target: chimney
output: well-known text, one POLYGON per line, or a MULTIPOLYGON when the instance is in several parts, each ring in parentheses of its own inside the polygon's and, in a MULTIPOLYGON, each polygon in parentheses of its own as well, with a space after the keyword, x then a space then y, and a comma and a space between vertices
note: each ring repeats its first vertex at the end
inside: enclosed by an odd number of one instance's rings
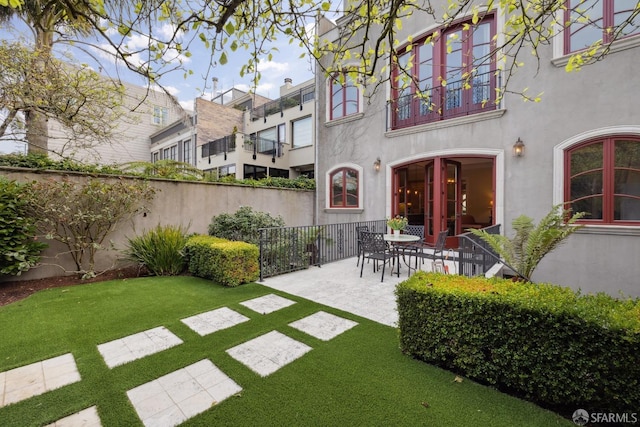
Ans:
POLYGON ((213 77, 212 80, 213 85, 212 94, 212 100, 215 98, 217 93, 218 79, 217 77, 213 77))

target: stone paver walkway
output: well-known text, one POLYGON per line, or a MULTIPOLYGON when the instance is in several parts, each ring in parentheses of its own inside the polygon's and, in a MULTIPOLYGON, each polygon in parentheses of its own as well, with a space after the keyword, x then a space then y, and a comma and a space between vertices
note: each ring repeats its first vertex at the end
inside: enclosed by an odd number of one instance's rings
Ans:
POLYGON ((183 343, 183 341, 164 327, 158 327, 98 345, 98 350, 103 357, 108 367, 112 368, 156 353, 183 343))
POLYGON ((4 372, 0 372, 0 407, 6 406, 49 391, 77 382, 81 380, 73 355, 68 353, 63 355, 27 365, 9 370, 4 372))
POLYGON ((242 302, 240 304, 256 312, 263 314, 268 314, 281 309, 289 306, 295 304, 295 302, 283 297, 273 294, 269 294, 267 295, 250 300, 242 302))
POLYGON ((249 318, 226 307, 223 307, 218 309, 192 316, 181 320, 186 325, 201 336, 204 336, 233 326, 250 320, 249 318))
POLYGON ((219 369, 208 359, 205 359, 137 387, 128 391, 127 394, 137 413, 145 426, 173 427, 198 414, 207 410, 231 396, 240 392, 242 388, 219 369))
POLYGON ((96 407, 92 406, 75 414, 69 416, 61 419, 51 424, 46 425, 45 427, 101 427, 102 425, 96 407))
POLYGON ((309 352, 312 348, 277 331, 272 331, 268 333, 227 350, 229 355, 243 364, 253 371, 264 377, 271 374, 309 352))
POLYGON ((357 325, 357 322, 352 321, 323 311, 321 311, 289 324, 292 327, 324 341, 327 341, 348 330, 357 325))

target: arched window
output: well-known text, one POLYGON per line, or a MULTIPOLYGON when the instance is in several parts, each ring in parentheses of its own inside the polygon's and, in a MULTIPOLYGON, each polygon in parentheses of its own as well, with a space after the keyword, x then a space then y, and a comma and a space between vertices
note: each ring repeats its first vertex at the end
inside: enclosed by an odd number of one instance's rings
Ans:
POLYGON ((330 208, 359 208, 359 174, 357 170, 348 167, 344 167, 333 171, 330 175, 330 208))
POLYGON ((342 118, 352 114, 358 113, 360 105, 359 98, 359 90, 353 79, 346 73, 336 73, 329 79, 330 92, 329 108, 330 114, 330 120, 342 118))
POLYGON ((574 146, 565 151, 565 177, 564 200, 574 212, 586 212, 587 216, 580 222, 599 224, 640 225, 640 138, 624 136, 601 138, 574 146))

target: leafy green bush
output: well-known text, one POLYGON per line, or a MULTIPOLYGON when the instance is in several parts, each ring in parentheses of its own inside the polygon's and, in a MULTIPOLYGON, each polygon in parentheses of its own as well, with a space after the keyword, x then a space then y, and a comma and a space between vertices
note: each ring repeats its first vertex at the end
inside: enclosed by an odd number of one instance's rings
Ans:
POLYGON ((122 172, 116 165, 105 165, 85 164, 69 159, 54 160, 50 158, 45 154, 37 153, 31 153, 26 155, 22 154, 12 154, 0 155, 0 166, 19 167, 42 170, 54 170, 110 174, 122 174, 122 172))
POLYGON ((169 225, 164 226, 158 225, 154 229, 144 232, 142 235, 131 238, 127 238, 127 247, 124 252, 126 259, 133 261, 145 267, 153 274, 157 276, 176 275, 183 273, 186 267, 186 260, 183 255, 183 250, 188 238, 186 227, 169 225))
POLYGON ((257 246, 244 242, 227 240, 210 236, 199 235, 190 237, 185 247, 185 255, 188 260, 189 272, 198 277, 209 279, 225 286, 234 286, 258 280, 259 276, 259 250, 257 246))
POLYGON ((0 274, 19 275, 36 265, 40 258, 40 254, 48 245, 34 240, 36 232, 33 219, 27 213, 27 204, 25 186, 16 182, 0 177, 0 274))
POLYGON ((223 214, 213 217, 211 223, 208 228, 208 234, 213 236, 230 240, 241 241, 254 244, 259 245, 259 228, 280 227, 285 225, 284 220, 279 216, 276 218, 267 213, 254 211, 250 206, 245 206, 240 208, 233 214, 223 214))
POLYGON ((419 272, 397 287, 401 349, 412 356, 543 404, 567 408, 606 408, 608 412, 637 410, 640 405, 640 300, 617 300, 605 294, 581 296, 568 288, 547 284, 516 283, 500 279, 470 278, 419 272))

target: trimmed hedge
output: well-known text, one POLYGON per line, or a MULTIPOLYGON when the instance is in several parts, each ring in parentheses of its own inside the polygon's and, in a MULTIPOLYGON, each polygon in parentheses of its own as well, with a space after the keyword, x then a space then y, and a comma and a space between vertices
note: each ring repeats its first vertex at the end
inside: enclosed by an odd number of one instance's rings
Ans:
POLYGON ((399 316, 400 343, 402 351, 414 357, 539 403, 564 408, 584 408, 609 412, 637 411, 640 406, 640 299, 618 300, 604 294, 581 296, 568 288, 547 284, 516 283, 500 279, 468 278, 461 276, 419 272, 396 287, 399 316))
POLYGON ((198 277, 206 278, 223 285, 232 287, 258 280, 259 276, 259 248, 255 245, 238 241, 230 241, 225 239, 203 235, 190 237, 184 249, 188 262, 189 272, 198 277))

